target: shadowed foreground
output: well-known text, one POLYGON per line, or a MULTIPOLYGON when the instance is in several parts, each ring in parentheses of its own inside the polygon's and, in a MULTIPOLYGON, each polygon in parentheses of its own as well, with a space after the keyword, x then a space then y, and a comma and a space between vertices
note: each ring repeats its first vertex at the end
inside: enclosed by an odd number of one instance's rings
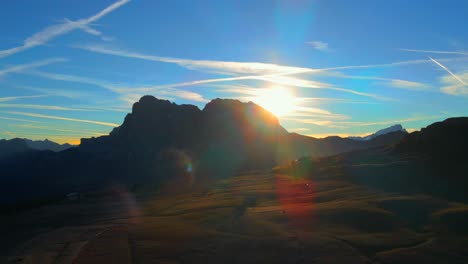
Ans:
POLYGON ((18 237, 18 230, 22 230, 29 241, 21 244, 9 243, 11 248, 3 259, 9 263, 299 263, 306 262, 329 263, 412 263, 419 262, 444 263, 464 263, 468 256, 467 228, 463 228, 468 210, 466 205, 422 195, 411 196, 372 190, 355 184, 340 176, 340 169, 332 164, 323 164, 312 176, 304 177, 266 172, 252 172, 226 179, 192 191, 173 192, 169 187, 152 196, 141 196, 134 200, 132 195, 123 188, 114 188, 112 192, 86 197, 76 202, 60 203, 20 213, 5 215, 2 219, 5 236, 18 237))

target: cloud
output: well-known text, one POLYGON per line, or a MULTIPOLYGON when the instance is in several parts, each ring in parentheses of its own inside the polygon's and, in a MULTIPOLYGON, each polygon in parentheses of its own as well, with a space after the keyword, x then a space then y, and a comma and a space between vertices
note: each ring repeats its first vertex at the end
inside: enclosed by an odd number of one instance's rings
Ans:
POLYGON ((328 118, 332 117, 336 119, 349 119, 350 117, 345 115, 337 114, 331 112, 327 110, 321 109, 322 108, 311 107, 295 106, 294 109, 294 113, 290 115, 314 116, 318 116, 317 115, 321 116, 325 116, 328 118))
POLYGON ((52 73, 35 70, 29 70, 24 72, 26 74, 33 75, 48 79, 54 80, 71 82, 89 84, 106 88, 113 86, 110 83, 103 81, 85 77, 70 75, 64 74, 52 73))
POLYGON ((351 119, 351 117, 346 115, 342 114, 333 113, 327 110, 315 107, 311 107, 295 106, 294 109, 291 113, 284 115, 281 119, 295 122, 303 124, 313 124, 311 125, 330 127, 336 128, 343 127, 336 122, 338 122, 351 119))
POLYGON ((311 124, 319 126, 334 128, 341 128, 360 127, 382 125, 390 125, 406 123, 417 121, 430 120, 435 120, 439 119, 443 117, 442 115, 434 115, 430 116, 419 116, 401 119, 394 120, 378 121, 373 122, 371 121, 362 122, 358 121, 348 121, 334 120, 330 118, 323 117, 317 116, 317 118, 306 118, 308 119, 300 118, 289 118, 288 120, 299 122, 297 123, 311 124))
POLYGON ((302 132, 309 131, 311 130, 309 128, 305 128, 301 127, 299 128, 291 128, 287 130, 290 132, 294 132, 298 133, 302 132))
MULTIPOLYGON (((458 96, 464 96, 468 95, 468 87, 462 83, 460 82, 451 75, 447 73, 447 75, 441 77, 440 80, 442 83, 441 92, 446 94, 458 96)), ((457 74, 458 77, 463 80, 468 80, 468 72, 464 72, 464 73, 457 74)))
POLYGON ((355 134, 343 133, 339 133, 331 134, 327 133, 317 134, 307 134, 307 136, 317 138, 324 138, 332 136, 338 136, 344 138, 355 136, 356 136, 362 137, 373 133, 375 132, 368 132, 366 133, 355 134))
POLYGON ((12 111, 6 113, 17 115, 21 115, 25 116, 41 118, 68 121, 76 122, 89 123, 99 125, 114 127, 118 127, 120 125, 113 123, 105 122, 89 120, 73 118, 59 116, 55 116, 39 114, 34 113, 22 112, 16 112, 12 111))
POLYGON ((98 86, 122 95, 121 99, 126 102, 129 102, 129 98, 138 100, 142 95, 149 94, 165 99, 171 99, 174 97, 197 102, 208 102, 209 100, 205 98, 200 94, 185 90, 175 89, 176 87, 191 86, 214 82, 218 82, 218 79, 212 79, 166 85, 142 87, 132 87, 114 84, 108 82, 85 77, 71 75, 52 73, 45 72, 34 70, 26 73, 34 75, 44 78, 55 80, 82 83, 98 86), (139 97, 136 98, 137 93, 139 97))
POLYGON ((3 134, 7 136, 7 137, 14 138, 16 137, 16 134, 15 134, 10 131, 4 129, 0 129, 1 134, 3 134))
POLYGON ((330 47, 329 49, 329 44, 321 41, 310 41, 305 43, 309 44, 308 45, 315 49, 322 51, 331 51, 330 47))
POLYGON ((40 130, 44 130, 60 132, 67 133, 73 133, 77 135, 95 136, 99 136, 103 135, 108 134, 108 131, 94 131, 79 129, 69 129, 59 128, 48 126, 44 126, 28 124, 19 124, 14 126, 16 127, 36 130, 36 129, 40 130))
POLYGON ((331 76, 339 78, 355 79, 372 80, 381 81, 385 83, 385 85, 396 88, 411 90, 418 91, 430 89, 428 85, 420 82, 398 79, 386 78, 374 76, 363 76, 349 75, 343 74, 339 72, 334 72, 329 74, 331 76))
POLYGON ((13 118, 0 116, 0 119, 14 121, 24 122, 39 123, 39 121, 27 120, 25 119, 13 118))
POLYGON ((468 52, 458 51, 444 51, 432 50, 428 50, 410 49, 400 48, 399 50, 403 51, 419 53, 426 53, 439 54, 456 55, 468 55, 468 52))
MULTIPOLYGON (((393 100, 375 94, 365 93, 320 82, 290 77, 286 75, 309 74, 327 74, 334 71, 343 70, 400 66, 431 63, 430 59, 411 60, 380 64, 358 65, 341 66, 325 68, 308 68, 256 62, 243 62, 198 60, 184 59, 156 56, 106 47, 99 45, 78 45, 73 47, 98 53, 123 57, 176 64, 182 67, 192 70, 196 70, 204 72, 219 73, 230 75, 234 75, 234 77, 218 78, 155 86, 151 89, 160 88, 170 88, 222 82, 228 82, 244 80, 261 80, 272 83, 284 85, 309 88, 326 89, 349 93, 362 96, 370 97, 380 100, 393 100), (238 74, 250 74, 243 76, 238 74)), ((386 81, 389 86, 399 88, 414 90, 422 90, 427 88, 425 84, 405 80, 375 77, 341 75, 342 78, 365 78, 386 81)), ((456 59, 440 59, 446 61, 456 59)), ((146 87, 146 91, 151 90, 146 87)))
POLYGON ((393 100, 393 99, 373 94, 361 92, 345 88, 336 87, 332 85, 324 83, 302 79, 292 77, 282 76, 269 76, 267 77, 257 77, 253 79, 256 79, 266 81, 272 83, 288 86, 317 89, 325 89, 338 91, 366 97, 371 97, 375 99, 384 100, 393 100))
POLYGON ((229 74, 263 74, 282 73, 286 72, 290 73, 308 70, 308 68, 285 66, 275 64, 254 62, 243 62, 223 61, 201 60, 197 60, 174 58, 150 55, 134 52, 110 48, 99 45, 75 45, 74 47, 92 52, 130 58, 159 62, 171 63, 176 64, 182 67, 194 70, 201 70, 214 73, 229 74))
MULTIPOLYGON (((82 91, 71 90, 61 89, 49 88, 35 87, 22 85, 12 84, 8 84, 15 87, 21 89, 42 93, 43 94, 36 97, 42 97, 53 96, 57 97, 76 98, 92 96, 90 94, 82 91)), ((0 102, 3 102, 2 101, 0 97, 0 102)))
POLYGON ((200 102, 206 103, 210 101, 209 100, 203 97, 201 94, 189 91, 181 90, 177 90, 171 89, 173 90, 165 91, 163 92, 165 93, 172 94, 175 96, 186 100, 200 102))
POLYGON ((94 110, 82 108, 74 108, 58 106, 47 105, 27 104, 10 104, 0 103, 0 108, 19 108, 34 109, 45 110, 64 111, 94 111, 94 110))
POLYGON ((329 120, 325 120, 318 118, 319 119, 305 118, 282 118, 289 120, 294 121, 298 123, 313 125, 325 127, 336 128, 342 128, 342 126, 336 125, 334 121, 329 120))
MULTIPOLYGON (((202 60, 198 60, 175 58, 149 55, 136 52, 112 48, 100 45, 89 44, 87 45, 76 45, 72 47, 92 52, 123 57, 159 62, 172 63, 191 70, 205 71, 231 75, 246 74, 254 74, 254 76, 240 76, 241 79, 251 79, 257 77, 266 77, 282 75, 292 75, 309 73, 316 74, 336 70, 360 69, 367 68, 390 67, 398 66, 419 64, 430 63, 430 60, 426 59, 402 61, 379 64, 357 65, 341 66, 325 68, 312 68, 280 65, 276 64, 256 62, 242 62, 224 61, 202 60)), ((446 60, 454 60, 452 59, 443 59, 446 60)))
POLYGON ((371 126, 378 125, 391 125, 405 123, 417 121, 430 120, 434 120, 442 118, 442 116, 440 115, 433 115, 431 116, 419 116, 401 119, 393 120, 369 122, 361 122, 349 121, 341 122, 341 124, 346 125, 353 127, 371 126))
POLYGON ((430 87, 429 86, 423 83, 411 81, 395 79, 389 81, 389 85, 396 88, 400 88, 404 89, 417 91, 426 90, 430 87))
POLYGON ((68 61, 64 58, 49 58, 51 59, 47 59, 20 65, 9 66, 5 68, 0 70, 0 77, 5 76, 11 73, 16 73, 35 68, 47 65, 54 63, 68 61))
POLYGON ((6 57, 31 48, 41 45, 45 44, 57 37, 78 29, 81 29, 88 33, 95 35, 101 35, 101 33, 91 28, 87 25, 97 21, 106 15, 120 7, 125 4, 131 0, 120 0, 107 7, 98 13, 88 18, 80 19, 76 21, 65 20, 64 23, 59 24, 50 26, 46 28, 41 31, 36 33, 24 40, 23 45, 5 50, 0 50, 0 58, 6 57))
POLYGON ((28 96, 21 96, 5 97, 0 97, 0 102, 5 102, 17 100, 21 99, 38 98, 42 97, 46 97, 48 95, 32 95, 28 96))
MULTIPOLYGON (((72 47, 86 50, 92 52, 123 57, 159 62, 172 63, 188 69, 220 73, 232 75, 241 74, 251 74, 272 75, 277 76, 277 74, 282 75, 291 75, 307 73, 320 73, 326 71, 368 68, 383 67, 387 67, 427 63, 431 60, 416 60, 402 61, 390 63, 378 64, 341 66, 325 68, 313 68, 289 66, 268 63, 254 62, 215 61, 211 60, 196 60, 157 56, 130 51, 112 48, 100 45, 89 44, 87 45, 75 45, 72 47)), ((252 78, 250 75, 244 78, 252 78)), ((259 76, 263 77, 267 76, 259 76)))

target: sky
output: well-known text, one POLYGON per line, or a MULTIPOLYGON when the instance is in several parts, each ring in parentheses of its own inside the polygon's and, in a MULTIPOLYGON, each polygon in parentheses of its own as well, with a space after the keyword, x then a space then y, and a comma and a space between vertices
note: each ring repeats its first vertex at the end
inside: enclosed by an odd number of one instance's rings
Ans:
POLYGON ((63 143, 79 144, 79 139, 107 134, 121 123, 135 101, 147 94, 179 104, 193 104, 202 109, 206 103, 215 98, 234 98, 245 102, 253 101, 278 114, 280 122, 289 131, 317 137, 365 135, 394 124, 401 124, 410 131, 417 130, 430 124, 451 117, 468 115, 468 28, 468 1, 448 0, 368 0, 354 1, 322 0, 256 1, 252 0, 226 1, 77 0, 73 1, 49 0, 1 1, 0 10, 0 138, 15 138, 48 139, 63 143), (279 107, 288 107, 287 111, 277 111, 279 107))

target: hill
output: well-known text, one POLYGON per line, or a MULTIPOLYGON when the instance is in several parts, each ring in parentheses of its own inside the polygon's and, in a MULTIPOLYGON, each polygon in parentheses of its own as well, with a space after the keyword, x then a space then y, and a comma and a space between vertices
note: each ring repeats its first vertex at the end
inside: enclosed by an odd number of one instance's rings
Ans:
POLYGON ((410 194, 416 193, 433 195, 447 199, 468 202, 468 196, 466 190, 468 186, 468 179, 465 174, 468 169, 466 149, 468 145, 466 137, 468 130, 468 118, 462 117, 458 118, 450 118, 444 121, 432 124, 427 127, 406 136, 392 146, 367 149, 319 159, 302 159, 298 162, 282 167, 280 171, 294 172, 307 175, 318 171, 321 164, 335 168, 339 168, 339 172, 333 172, 351 179, 358 184, 382 190, 410 194))

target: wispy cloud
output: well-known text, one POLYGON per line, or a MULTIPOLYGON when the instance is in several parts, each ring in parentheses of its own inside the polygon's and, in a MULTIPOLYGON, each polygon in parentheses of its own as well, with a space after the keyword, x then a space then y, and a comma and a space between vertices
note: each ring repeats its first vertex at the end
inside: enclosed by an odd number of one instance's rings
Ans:
MULTIPOLYGON (((52 88, 36 87, 23 85, 13 84, 7 84, 10 86, 20 89, 42 93, 36 97, 45 97, 52 96, 57 97, 76 98, 92 96, 90 94, 83 91, 80 91, 68 89, 58 89, 52 88)), ((0 102, 2 102, 1 99, 0 97, 0 102)))
POLYGON ((392 120, 380 121, 365 121, 361 122, 349 121, 342 122, 342 125, 343 124, 355 127, 357 126, 360 127, 365 126, 384 125, 388 125, 401 124, 411 122, 429 120, 435 120, 439 119, 443 117, 442 115, 432 115, 428 116, 418 116, 406 118, 392 120))
POLYGON ((118 127, 120 125, 113 123, 97 121, 82 119, 72 118, 60 116, 55 116, 39 114, 34 113, 22 112, 18 112, 10 111, 9 114, 19 115, 33 117, 59 120, 76 122, 89 123, 99 125, 114 127, 118 127))
POLYGON ((334 120, 331 118, 326 118, 326 116, 318 116, 315 118, 289 118, 289 120, 295 121, 298 123, 309 124, 326 127, 343 129, 357 127, 362 127, 373 126, 386 125, 403 124, 418 121, 428 121, 435 120, 439 119, 443 117, 443 115, 433 115, 429 116, 418 116, 400 119, 393 120, 375 121, 352 121, 334 120))
POLYGON ((389 85, 393 87, 398 88, 417 91, 427 90, 429 87, 429 86, 423 83, 411 81, 395 79, 391 80, 389 80, 389 85))
POLYGON ((4 97, 0 97, 0 102, 5 102, 17 100, 23 99, 36 98, 45 97, 48 95, 31 95, 29 96, 20 96, 4 97))
POLYGON ((53 127, 49 126, 45 126, 29 124, 18 124, 13 126, 17 127, 34 130, 43 130, 59 132, 68 134, 71 133, 76 135, 91 136, 99 136, 103 135, 108 134, 108 131, 94 131, 79 129, 69 129, 53 127))
POLYGON ((309 44, 308 45, 315 49, 322 51, 331 51, 333 50, 329 48, 329 44, 325 42, 319 41, 310 41, 305 43, 309 44))
POLYGON ((411 90, 418 91, 423 90, 427 90, 429 87, 429 85, 419 82, 412 81, 399 79, 379 77, 377 76, 366 76, 348 75, 338 72, 333 72, 329 74, 333 77, 339 78, 354 79, 371 80, 382 81, 388 86, 396 88, 411 90))
POLYGON ((293 121, 297 123, 312 125, 324 127, 337 128, 343 128, 343 126, 337 125, 338 124, 334 121, 330 120, 325 120, 319 117, 317 118, 299 118, 295 117, 297 118, 282 118, 288 120, 293 121))
POLYGON ((350 89, 338 87, 325 83, 313 81, 291 77, 279 75, 280 76, 270 76, 264 77, 262 76, 254 78, 255 79, 266 81, 271 83, 289 86, 317 89, 324 89, 338 91, 346 93, 350 93, 356 95, 368 97, 371 97, 375 99, 384 100, 392 100, 391 98, 380 96, 376 94, 365 93, 350 89))
POLYGON ((26 73, 34 75, 44 78, 55 80, 88 84, 98 86, 116 93, 123 95, 121 98, 128 103, 130 98, 132 101, 137 93, 139 97, 145 94, 151 94, 165 99, 174 98, 174 97, 197 102, 208 102, 209 100, 205 98, 200 94, 193 92, 184 90, 176 89, 178 87, 191 86, 218 81, 217 79, 213 79, 164 85, 141 87, 133 87, 125 85, 108 83, 110 82, 84 77, 71 75, 43 72, 44 71, 31 70, 26 73))
POLYGON ((16 136, 17 135, 12 132, 8 130, 2 129, 0 129, 0 133, 5 135, 10 138, 15 138, 16 136))
MULTIPOLYGON (((198 60, 184 59, 156 56, 118 49, 111 48, 100 45, 78 45, 74 47, 93 52, 123 57, 176 64, 187 69, 205 72, 210 72, 221 73, 229 75, 234 75, 234 77, 218 78, 179 83, 165 85, 162 87, 178 87, 223 82, 228 82, 246 80, 261 80, 272 83, 277 84, 308 88, 327 89, 356 94, 357 95, 371 97, 381 100, 387 100, 392 99, 377 95, 340 87, 325 83, 311 80, 289 77, 286 75, 309 74, 323 74, 340 70, 344 70, 385 67, 391 67, 431 63, 431 59, 410 60, 379 64, 341 66, 325 68, 308 68, 256 62, 241 62, 198 60), (251 74, 243 76, 238 74, 251 74)), ((386 81, 388 86, 412 90, 423 90, 429 88, 424 84, 406 80, 394 79, 368 76, 370 77, 342 75, 343 78, 365 78, 386 81)), ((453 60, 455 59, 441 59, 445 61, 453 60)))
POLYGON ((0 116, 0 119, 12 121, 26 122, 35 123, 39 123, 39 121, 29 120, 16 118, 6 117, 0 116))
POLYGON ((109 88, 110 87, 114 85, 108 82, 85 77, 66 74, 51 73, 42 71, 34 70, 29 70, 24 72, 26 74, 33 75, 44 78, 54 80, 71 82, 89 84, 105 88, 109 88))
POLYGON ((426 53, 437 54, 454 55, 468 55, 468 52, 460 51, 446 51, 432 50, 428 50, 412 49, 400 48, 399 50, 403 51, 419 53, 426 53))
POLYGON ((307 131, 311 131, 310 130, 309 128, 299 127, 301 128, 291 128, 287 130, 290 132, 294 132, 298 133, 307 131))
POLYGON ((90 24, 97 21, 106 15, 110 13, 125 4, 131 0, 121 0, 114 3, 93 16, 75 21, 66 20, 60 24, 50 26, 46 28, 41 31, 36 33, 24 40, 23 45, 16 47, 4 50, 0 50, 0 58, 6 57, 31 48, 41 45, 45 44, 57 37, 78 29, 81 29, 88 33, 95 35, 101 35, 100 32, 90 28, 89 25, 90 24))
POLYGON ((0 103, 0 108, 19 108, 34 109, 45 110, 64 111, 95 111, 95 110, 83 108, 75 108, 59 106, 47 105, 27 104, 20 104, 0 103))
MULTIPOLYGON (((290 87, 310 88, 315 89, 326 89, 349 93, 362 96, 370 97, 378 99, 386 100, 390 100, 390 98, 381 97, 375 94, 372 94, 360 92, 354 90, 337 87, 331 85, 326 83, 290 77, 280 75, 278 76, 269 75, 265 76, 249 76, 250 79, 256 80, 260 80, 274 84, 290 87)), ((261 94, 264 88, 260 88, 248 87, 240 85, 232 85, 224 84, 214 86, 217 90, 226 92, 249 95, 257 95, 261 94)))
MULTIPOLYGON (((411 60, 378 64, 356 65, 341 66, 325 68, 314 68, 290 66, 266 63, 254 62, 212 61, 214 60, 198 60, 164 57, 145 54, 93 44, 86 45, 75 45, 74 47, 92 52, 123 57, 152 61, 170 63, 176 64, 187 69, 220 73, 232 75, 245 74, 254 74, 254 76, 240 76, 240 78, 247 79, 251 79, 254 77, 263 77, 283 75, 292 75, 310 73, 316 73, 317 74, 330 71, 369 68, 390 67, 419 64, 431 63, 429 59, 411 60)), ((454 60, 452 59, 443 59, 446 60, 454 60)))
MULTIPOLYGON (((439 79, 442 83, 441 92, 452 95, 460 96, 464 96, 468 95, 468 87, 462 83, 460 82, 451 75, 450 74, 446 74, 439 79)), ((468 80, 468 72, 463 72, 465 73, 458 73, 457 75, 460 79, 464 80, 468 80)))
POLYGON ((6 76, 8 74, 21 72, 26 70, 35 68, 51 64, 54 63, 67 61, 66 60, 65 58, 49 58, 51 59, 47 59, 29 63, 25 64, 9 66, 0 70, 0 77, 6 76))
POLYGON ((75 45, 74 47, 92 52, 123 57, 159 62, 172 63, 176 64, 185 68, 191 69, 204 70, 210 72, 226 74, 263 74, 282 73, 286 72, 290 73, 308 70, 307 68, 287 66, 267 63, 251 62, 216 61, 208 60, 196 60, 176 58, 149 55, 136 52, 129 51, 109 48, 101 45, 75 45))

